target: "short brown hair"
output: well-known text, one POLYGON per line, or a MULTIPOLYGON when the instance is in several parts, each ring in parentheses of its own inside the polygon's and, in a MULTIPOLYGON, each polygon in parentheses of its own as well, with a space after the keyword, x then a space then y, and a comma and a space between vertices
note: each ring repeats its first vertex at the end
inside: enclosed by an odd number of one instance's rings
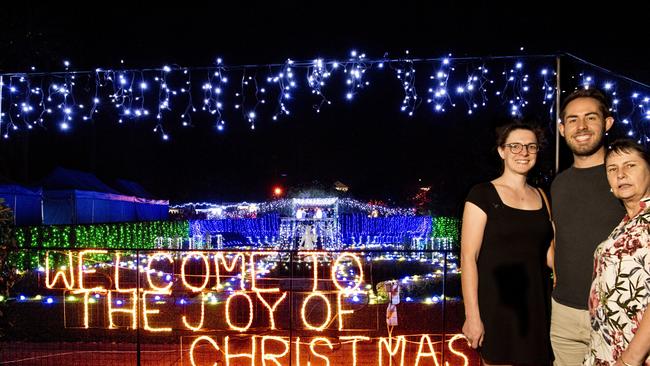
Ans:
POLYGON ((562 104, 561 109, 560 117, 562 122, 564 122, 565 114, 565 109, 569 103, 576 99, 583 98, 590 98, 595 100, 598 102, 600 111, 604 118, 611 117, 610 109, 609 104, 609 100, 601 90, 594 88, 590 88, 588 89, 579 89, 573 92, 565 98, 562 104))
POLYGON ((542 129, 532 124, 525 122, 515 121, 500 127, 497 130, 497 138, 496 143, 497 147, 503 146, 511 132, 515 130, 527 130, 533 132, 537 140, 538 145, 542 145, 544 138, 544 134, 542 129))

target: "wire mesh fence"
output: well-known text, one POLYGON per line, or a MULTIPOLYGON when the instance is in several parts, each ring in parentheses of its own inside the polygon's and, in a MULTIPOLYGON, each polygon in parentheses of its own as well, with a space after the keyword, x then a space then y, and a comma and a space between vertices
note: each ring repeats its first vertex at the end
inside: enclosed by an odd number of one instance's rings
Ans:
POLYGON ((459 365, 478 364, 477 356, 458 334, 463 320, 457 252, 444 250, 397 250, 388 252, 376 250, 332 251, 186 250, 174 249, 138 250, 31 248, 16 252, 16 260, 22 274, 10 297, 3 302, 3 334, 0 356, 1 365, 274 365, 459 365))

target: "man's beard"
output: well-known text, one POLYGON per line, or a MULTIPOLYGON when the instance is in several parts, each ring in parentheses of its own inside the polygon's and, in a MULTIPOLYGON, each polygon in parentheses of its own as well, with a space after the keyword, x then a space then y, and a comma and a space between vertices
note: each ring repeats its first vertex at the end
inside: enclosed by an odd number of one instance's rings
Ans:
POLYGON ((574 155, 579 156, 590 156, 596 153, 603 145, 603 137, 605 132, 604 129, 600 135, 599 135, 597 140, 594 140, 592 144, 587 146, 578 146, 574 145, 572 140, 567 140, 567 144, 570 149, 574 155))

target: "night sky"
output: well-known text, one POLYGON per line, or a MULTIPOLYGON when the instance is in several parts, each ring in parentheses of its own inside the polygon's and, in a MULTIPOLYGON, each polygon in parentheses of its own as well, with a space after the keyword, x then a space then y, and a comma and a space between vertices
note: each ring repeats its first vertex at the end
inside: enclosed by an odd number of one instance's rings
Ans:
MULTIPOLYGON (((497 6, 488 1, 475 3, 409 2, 262 2, 197 4, 189 2, 147 4, 136 2, 103 2, 86 8, 65 3, 12 5, 0 13, 0 68, 1 72, 26 71, 33 65, 42 71, 61 71, 64 58, 71 61, 75 70, 118 67, 147 68, 170 64, 195 67, 212 65, 216 57, 222 57, 227 65, 281 63, 286 59, 310 60, 316 57, 345 58, 352 48, 364 52, 371 58, 403 56, 407 48, 414 57, 479 56, 524 54, 518 50, 524 46, 526 55, 568 51, 593 63, 646 83, 650 82, 643 13, 631 6, 570 9, 565 5, 548 2, 525 4, 521 2, 497 6)), ((217 133, 209 117, 194 116, 194 128, 170 130, 172 140, 165 142, 152 132, 153 120, 118 125, 106 115, 65 134, 51 128, 13 136, 10 140, 0 141, 0 179, 26 184, 36 184, 56 166, 89 171, 108 181, 119 177, 136 181, 157 196, 177 202, 206 200, 227 201, 268 199, 274 184, 281 184, 293 193, 312 188, 328 190, 336 179, 350 186, 352 196, 362 199, 378 199, 405 205, 421 186, 432 186, 433 211, 456 213, 470 184, 495 177, 498 167, 492 144, 495 126, 508 119, 502 108, 491 108, 469 119, 464 111, 453 110, 443 115, 432 113, 425 104, 411 118, 399 111, 402 94, 393 75, 373 77, 371 86, 350 104, 340 97, 341 91, 334 87, 330 93, 333 104, 316 115, 309 102, 294 105, 291 116, 278 122, 260 121, 252 132, 241 116, 228 116, 228 131, 217 133)), ((552 169, 552 143, 543 155, 537 175, 546 176, 552 169)), ((530 108, 529 116, 548 127, 548 112, 539 106, 530 108)), ((565 150, 562 165, 570 163, 565 150)))

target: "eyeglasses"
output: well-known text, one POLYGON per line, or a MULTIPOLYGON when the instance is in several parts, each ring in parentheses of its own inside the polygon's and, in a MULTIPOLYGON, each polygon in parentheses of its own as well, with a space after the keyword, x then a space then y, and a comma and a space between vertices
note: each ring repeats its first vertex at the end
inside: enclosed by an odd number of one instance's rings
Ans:
POLYGON ((507 144, 504 144, 503 147, 507 147, 509 148, 511 153, 516 154, 520 153, 523 149, 525 147, 527 152, 530 154, 536 154, 539 150, 539 145, 536 143, 523 144, 519 143, 511 143, 507 144))

